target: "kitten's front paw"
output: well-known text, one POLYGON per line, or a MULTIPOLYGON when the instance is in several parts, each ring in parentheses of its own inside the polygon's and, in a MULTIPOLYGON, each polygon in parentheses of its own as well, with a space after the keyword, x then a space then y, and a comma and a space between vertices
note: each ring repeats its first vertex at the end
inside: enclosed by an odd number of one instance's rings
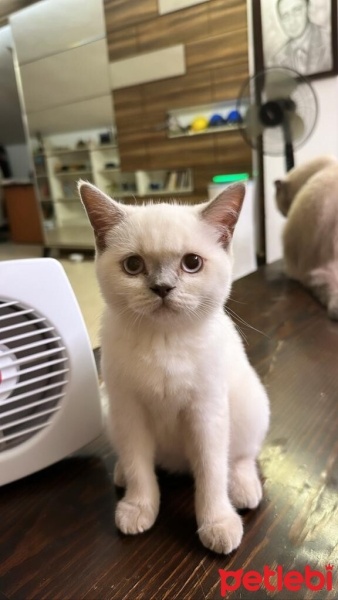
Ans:
POLYGON ((204 525, 201 526, 198 531, 201 542, 207 548, 219 554, 227 554, 236 549, 240 544, 243 534, 243 526, 240 516, 234 511, 229 511, 224 516, 224 517, 216 522, 204 525))
POLYGON ((238 509, 255 509, 259 504, 263 495, 261 483, 257 474, 256 468, 254 463, 243 461, 243 463, 236 464, 230 474, 229 489, 229 494, 232 504, 238 509))
POLYGON ((158 506, 155 506, 149 503, 143 503, 127 501, 123 499, 117 503, 115 518, 116 525, 121 532, 125 534, 136 534, 141 533, 151 528, 155 521, 158 513, 158 506))

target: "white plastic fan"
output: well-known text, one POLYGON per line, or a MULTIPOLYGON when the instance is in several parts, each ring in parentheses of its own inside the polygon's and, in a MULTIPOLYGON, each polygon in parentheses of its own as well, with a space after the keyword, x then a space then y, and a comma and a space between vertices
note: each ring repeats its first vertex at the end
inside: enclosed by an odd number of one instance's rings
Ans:
POLYGON ((93 355, 82 316, 70 284, 60 264, 55 259, 36 259, 5 261, 0 263, 0 485, 13 481, 43 468, 63 458, 79 449, 99 435, 102 427, 102 420, 97 373, 93 355))

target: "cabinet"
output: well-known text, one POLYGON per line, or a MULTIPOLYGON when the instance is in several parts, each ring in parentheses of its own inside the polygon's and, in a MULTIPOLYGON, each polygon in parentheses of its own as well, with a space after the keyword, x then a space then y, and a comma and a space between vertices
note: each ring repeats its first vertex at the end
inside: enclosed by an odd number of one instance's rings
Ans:
POLYGON ((13 182, 4 185, 4 197, 10 232, 11 240, 16 243, 20 243, 43 244, 43 235, 37 200, 35 195, 34 186, 30 183, 17 183, 13 182))

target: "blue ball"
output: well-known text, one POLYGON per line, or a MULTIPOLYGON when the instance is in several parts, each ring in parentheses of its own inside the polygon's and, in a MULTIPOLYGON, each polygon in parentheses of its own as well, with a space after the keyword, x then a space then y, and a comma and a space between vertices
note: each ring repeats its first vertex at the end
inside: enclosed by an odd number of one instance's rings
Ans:
POLYGON ((243 120, 241 114, 236 110, 232 110, 228 115, 227 119, 227 123, 229 124, 233 124, 242 123, 243 120))
POLYGON ((223 125, 225 121, 224 121, 223 117, 219 114, 216 114, 212 115, 209 121, 209 126, 213 127, 214 126, 218 126, 223 125))

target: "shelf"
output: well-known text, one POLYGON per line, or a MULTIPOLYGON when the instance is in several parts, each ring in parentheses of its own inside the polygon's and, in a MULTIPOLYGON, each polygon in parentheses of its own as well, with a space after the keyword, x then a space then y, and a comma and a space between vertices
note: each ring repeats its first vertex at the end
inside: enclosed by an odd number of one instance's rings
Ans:
POLYGON ((90 149, 93 151, 100 151, 110 149, 116 149, 119 147, 115 144, 106 144, 108 145, 94 146, 90 149))
POLYGON ((122 191, 117 190, 109 193, 113 198, 123 198, 130 197, 137 198, 141 199, 147 197, 155 197, 179 195, 189 194, 193 193, 193 188, 183 188, 185 189, 163 190, 148 190, 145 194, 141 195, 136 192, 132 192, 122 191))
POLYGON ((168 138, 172 139, 175 138, 187 137, 191 137, 208 134, 213 134, 221 132, 235 131, 235 130, 239 131, 240 127, 241 126, 237 125, 229 125, 209 127, 203 130, 199 131, 177 132, 179 133, 168 132, 168 138))
POLYGON ((177 194, 188 194, 193 192, 193 188, 176 188, 178 189, 168 190, 167 189, 161 190, 150 190, 146 192, 145 196, 169 196, 177 194))
POLYGON ((87 146, 88 147, 75 148, 71 149, 57 150, 48 149, 43 156, 54 157, 52 156, 59 155, 72 154, 76 153, 85 152, 89 153, 91 149, 87 146))
POLYGON ((58 177, 63 177, 76 176, 91 173, 92 175, 93 171, 90 169, 82 169, 84 170, 72 171, 73 170, 67 171, 60 171, 53 173, 58 177))
POLYGON ((237 110, 237 100, 234 99, 202 105, 192 106, 169 110, 167 113, 167 136, 169 139, 185 137, 192 137, 202 135, 224 133, 235 131, 239 131, 243 126, 243 115, 237 110))

